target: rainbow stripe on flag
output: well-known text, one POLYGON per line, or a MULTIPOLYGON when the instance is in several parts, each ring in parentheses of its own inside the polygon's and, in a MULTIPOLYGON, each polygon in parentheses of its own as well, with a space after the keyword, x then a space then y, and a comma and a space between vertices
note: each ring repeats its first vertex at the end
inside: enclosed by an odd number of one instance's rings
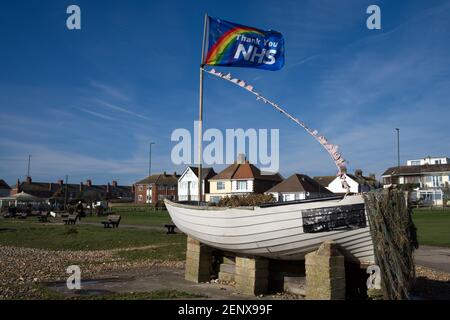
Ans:
POLYGON ((216 66, 245 67, 266 69, 269 70, 280 70, 284 65, 284 40, 282 35, 278 32, 270 30, 266 31, 233 23, 219 19, 208 17, 207 25, 208 33, 207 40, 207 53, 202 64, 216 66))

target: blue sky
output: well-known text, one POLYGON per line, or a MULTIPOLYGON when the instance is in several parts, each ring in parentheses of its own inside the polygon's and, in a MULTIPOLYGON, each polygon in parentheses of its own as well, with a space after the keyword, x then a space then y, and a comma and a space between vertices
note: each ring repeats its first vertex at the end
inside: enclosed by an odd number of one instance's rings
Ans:
MULTIPOLYGON (((446 1, 209 1, 63 1, 11 0, 0 2, 0 177, 12 184, 26 175, 28 154, 32 154, 31 175, 35 181, 55 181, 67 175, 73 184, 90 178, 97 184, 117 179, 121 184, 129 184, 145 176, 148 170, 148 143, 153 140, 153 172, 183 170, 171 163, 170 152, 175 143, 170 141, 171 132, 177 128, 192 129, 198 110, 198 69, 200 58, 203 16, 206 11, 212 16, 263 29, 273 29, 283 33, 286 45, 286 64, 282 70, 275 72, 253 69, 230 68, 224 69, 254 85, 256 90, 279 103, 290 112, 321 132, 332 142, 339 145, 351 171, 360 168, 366 173, 373 172, 379 176, 388 167, 396 165, 396 127, 401 128, 401 160, 431 155, 450 155, 450 40, 450 4, 446 1), (82 12, 82 31, 69 31, 66 27, 66 7, 78 3, 82 12), (371 3, 381 6, 382 30, 368 30, 366 9, 371 3)), ((300 128, 235 86, 207 76, 205 80, 205 128, 280 128, 280 172, 285 176, 298 172, 314 175, 336 174, 336 169, 324 150, 300 128)))

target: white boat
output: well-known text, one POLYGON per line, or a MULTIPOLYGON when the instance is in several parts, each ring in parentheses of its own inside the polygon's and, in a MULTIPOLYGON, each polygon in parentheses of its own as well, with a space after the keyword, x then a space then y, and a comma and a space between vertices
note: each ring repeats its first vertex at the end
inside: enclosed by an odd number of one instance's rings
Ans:
POLYGON ((230 208, 226 207, 202 206, 170 201, 166 199, 165 204, 172 219, 177 228, 191 237, 213 248, 245 255, 250 255, 283 260, 302 260, 306 254, 315 250, 326 240, 332 240, 341 245, 347 257, 358 260, 362 263, 372 264, 374 260, 374 250, 363 198, 360 194, 351 196, 316 199, 263 205, 255 207, 238 207, 230 208))

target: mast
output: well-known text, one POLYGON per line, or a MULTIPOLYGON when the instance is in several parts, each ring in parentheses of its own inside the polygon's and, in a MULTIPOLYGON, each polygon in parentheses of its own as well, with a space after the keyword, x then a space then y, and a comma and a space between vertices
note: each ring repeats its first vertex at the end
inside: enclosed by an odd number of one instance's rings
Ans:
POLYGON ((202 136, 203 108, 203 72, 205 53, 205 44, 207 28, 207 21, 208 17, 206 12, 205 14, 204 19, 204 28, 202 46, 202 55, 200 67, 200 75, 199 98, 199 119, 198 124, 199 122, 198 133, 198 154, 199 158, 198 169, 198 196, 199 194, 198 202, 198 206, 202 200, 202 136))

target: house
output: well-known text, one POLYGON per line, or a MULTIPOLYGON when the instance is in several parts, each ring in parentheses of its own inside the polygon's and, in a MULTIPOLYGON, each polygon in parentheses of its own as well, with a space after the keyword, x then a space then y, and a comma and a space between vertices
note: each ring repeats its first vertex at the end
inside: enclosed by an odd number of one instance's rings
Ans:
POLYGON ((278 201, 280 202, 309 199, 314 198, 328 197, 334 194, 315 180, 306 175, 302 174, 293 174, 293 175, 273 187, 264 193, 271 194, 278 201))
MULTIPOLYGON (((363 176, 362 170, 358 169, 353 174, 346 173, 346 180, 350 188, 350 192, 355 193, 366 192, 381 187, 373 175, 368 176, 363 176)), ((315 180, 330 191, 337 194, 344 194, 348 192, 342 185, 340 177, 334 176, 320 176, 314 177, 314 181, 315 180)))
POLYGON ((449 189, 450 179, 450 162, 448 157, 428 157, 414 160, 407 160, 407 165, 388 168, 382 175, 384 187, 392 185, 409 185, 413 190, 411 194, 412 200, 420 200, 423 204, 432 205, 443 205, 449 189))
POLYGON ((435 157, 427 156, 426 158, 410 160, 407 160, 407 166, 417 166, 439 164, 450 164, 450 159, 447 157, 435 157))
POLYGON ((134 191, 132 186, 119 186, 116 180, 104 185, 94 185, 91 180, 77 184, 65 184, 63 180, 59 180, 55 183, 49 182, 34 182, 30 176, 24 181, 18 180, 16 184, 11 190, 11 195, 17 194, 23 192, 42 199, 46 199, 50 202, 56 204, 70 203, 76 201, 92 202, 102 200, 113 200, 117 199, 126 200, 132 200, 134 197, 134 191))
POLYGON ((0 179, 0 197, 5 197, 9 196, 11 191, 11 187, 2 179, 0 179))
POLYGON ((135 183, 135 203, 139 204, 143 204, 147 203, 156 204, 157 202, 166 198, 172 200, 177 200, 177 193, 178 179, 181 177, 175 173, 171 174, 167 174, 165 171, 164 173, 151 175, 135 183))
MULTIPOLYGON (((198 174, 198 167, 187 167, 178 180, 178 201, 198 201, 199 198, 198 193, 198 185, 199 181, 198 174)), ((209 192, 209 179, 217 174, 216 173, 213 168, 202 168, 202 196, 209 192)))
POLYGON ((209 179, 209 192, 206 196, 205 200, 208 202, 218 202, 222 197, 237 195, 245 195, 251 193, 258 193, 262 194, 283 180, 280 174, 266 174, 262 172, 255 166, 249 163, 241 153, 236 162, 225 169, 213 177, 209 179))

